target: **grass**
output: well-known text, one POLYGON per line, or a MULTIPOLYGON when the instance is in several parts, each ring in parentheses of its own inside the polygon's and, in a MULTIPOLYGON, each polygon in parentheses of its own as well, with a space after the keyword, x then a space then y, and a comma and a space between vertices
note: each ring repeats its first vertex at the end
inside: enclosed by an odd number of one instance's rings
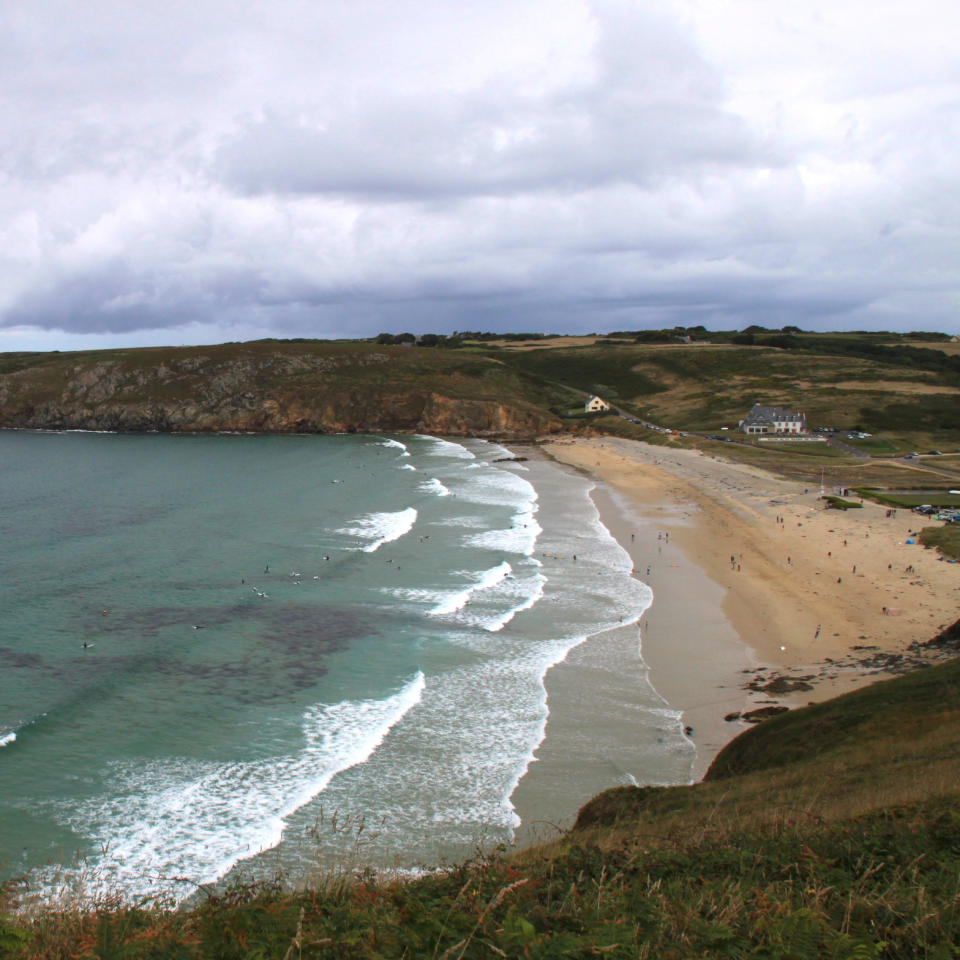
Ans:
POLYGON ((899 456, 911 452, 913 448, 908 442, 896 440, 892 437, 873 437, 862 439, 854 437, 852 438, 844 437, 843 442, 852 447, 863 451, 873 456, 899 456))
POLYGON ((28 367, 22 358, 5 355, 0 361, 18 365, 18 371, 0 379, 0 426, 65 427, 137 430, 227 429, 322 432, 326 430, 414 431, 433 408, 482 401, 491 409, 509 408, 509 421, 525 425, 521 433, 549 432, 560 424, 547 409, 541 389, 494 359, 468 351, 407 348, 355 342, 260 342, 212 346, 30 355, 28 367))
POLYGON ((849 430, 858 425, 872 433, 898 433, 893 450, 877 440, 887 453, 915 448, 922 436, 929 446, 944 446, 936 437, 955 437, 960 428, 955 411, 960 392, 954 371, 893 365, 865 355, 817 355, 752 346, 708 348, 697 346, 637 344, 628 346, 559 348, 504 355, 503 359, 515 369, 590 390, 605 384, 614 389, 615 395, 654 422, 686 431, 715 432, 721 425, 734 426, 755 401, 803 409, 812 424, 830 425, 849 430))
POLYGON ((858 487, 857 492, 863 496, 868 497, 881 503, 896 507, 909 508, 926 505, 941 507, 960 507, 960 495, 950 493, 944 490, 924 490, 918 493, 909 493, 897 491, 881 491, 858 487))
MULTIPOLYGON (((181 958, 431 958, 435 960, 500 957, 541 958, 801 958, 955 958, 960 928, 960 661, 951 661, 774 718, 746 731, 721 752, 703 783, 679 787, 621 787, 602 794, 583 808, 573 829, 554 843, 516 853, 503 850, 412 880, 383 879, 363 870, 337 873, 303 891, 287 890, 281 879, 257 884, 241 882, 179 910, 148 901, 133 905, 106 898, 86 909, 77 906, 0 919, 0 948, 10 960, 181 958)), ((18 892, 5 890, 11 908, 18 892)))
MULTIPOLYGON (((878 337, 803 334, 803 351, 760 346, 649 344, 602 339, 598 345, 569 346, 564 339, 538 341, 540 349, 497 349, 484 340, 462 349, 386 346, 367 341, 268 340, 215 346, 0 354, 0 426, 96 426, 130 429, 217 429, 325 429, 416 430, 423 408, 434 397, 499 404, 515 412, 505 422, 524 423, 518 434, 547 433, 562 426, 550 409, 571 410, 582 403, 584 393, 597 393, 651 422, 692 433, 714 433, 722 426, 734 426, 755 401, 804 409, 811 424, 864 429, 878 436, 849 442, 879 456, 926 449, 960 449, 960 379, 954 370, 938 367, 934 351, 904 355, 911 363, 891 363, 887 352, 872 354, 873 345, 903 345, 902 339, 888 333, 878 337), (275 404, 280 415, 263 415, 264 404, 275 404), (839 342, 851 353, 831 353, 839 342), (92 417, 100 424, 79 422, 92 417)), ((766 466, 800 477, 804 458, 846 462, 841 453, 809 450, 802 454, 790 449, 761 455, 766 466)), ((725 455, 746 460, 750 455, 730 450, 725 455)))
POLYGON ((848 453, 836 447, 830 446, 825 443, 810 443, 785 441, 781 442, 770 441, 757 444, 760 448, 786 454, 793 457, 804 458, 813 458, 831 461, 841 460, 845 462, 854 462, 848 453))
POLYGON ((803 958, 950 957, 959 932, 955 849, 960 845, 960 820, 947 803, 931 802, 824 827, 785 821, 764 829, 701 822, 693 833, 658 844, 632 843, 608 850, 572 836, 562 851, 518 866, 500 856, 479 860, 415 883, 380 884, 368 877, 338 890, 287 894, 268 888, 238 888, 184 915, 146 909, 110 907, 84 917, 69 931, 35 928, 28 948, 36 957, 169 958, 382 958, 596 957, 641 958, 767 957, 794 960, 803 958))
POLYGON ((511 368, 536 381, 560 383, 588 393, 601 395, 605 399, 632 402, 638 398, 666 389, 662 384, 635 369, 635 354, 632 348, 623 349, 614 347, 601 352, 594 349, 572 349, 564 350, 550 349, 510 353, 508 362, 511 368))
POLYGON ((923 528, 919 533, 920 542, 931 547, 935 547, 944 555, 955 558, 960 560, 960 524, 952 524, 947 526, 923 528))

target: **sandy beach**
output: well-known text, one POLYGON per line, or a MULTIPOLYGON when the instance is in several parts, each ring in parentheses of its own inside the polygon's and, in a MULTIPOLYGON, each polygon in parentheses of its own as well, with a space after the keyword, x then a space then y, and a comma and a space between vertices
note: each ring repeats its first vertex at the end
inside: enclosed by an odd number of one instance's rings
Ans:
MULTIPOLYGON (((912 642, 928 640, 960 616, 960 565, 942 562, 937 552, 909 542, 911 532, 930 522, 906 510, 887 516, 887 508, 870 502, 849 511, 825 510, 817 489, 699 452, 605 437, 556 439, 541 447, 554 460, 590 474, 599 481, 593 496, 605 524, 631 556, 637 576, 652 587, 655 601, 640 623, 643 655, 653 685, 669 706, 680 711, 696 751, 690 770, 691 779, 700 779, 719 749, 746 727, 746 721, 724 717, 771 705, 794 706, 825 699, 888 674, 872 658, 905 652, 912 642), (779 676, 798 690, 761 689, 779 676)), ((526 824, 541 811, 533 799, 573 776, 582 776, 584 800, 603 776, 589 771, 589 751, 569 731, 581 729, 585 705, 609 680, 594 674, 588 643, 547 675, 550 716, 546 738, 513 799, 526 824), (585 699, 583 684, 594 685, 585 699)))

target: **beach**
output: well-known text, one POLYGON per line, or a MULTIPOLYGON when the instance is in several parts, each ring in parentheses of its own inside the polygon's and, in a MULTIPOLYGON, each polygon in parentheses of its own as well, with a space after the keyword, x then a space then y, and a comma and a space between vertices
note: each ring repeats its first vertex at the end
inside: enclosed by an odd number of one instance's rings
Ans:
MULTIPOLYGON (((741 714, 767 706, 796 706, 818 701, 884 676, 884 654, 904 654, 912 642, 925 642, 957 619, 960 608, 960 565, 940 561, 938 552, 908 541, 912 532, 931 522, 908 511, 894 511, 869 501, 850 511, 826 510, 818 489, 700 452, 609 437, 555 439, 540 447, 544 454, 599 481, 592 495, 603 521, 632 558, 636 576, 653 587, 654 601, 640 623, 626 627, 639 639, 652 684, 669 707, 682 711, 683 723, 696 749, 690 780, 700 779, 719 750, 747 726, 741 714)), ((512 799, 527 825, 544 815, 534 799, 551 790, 573 794, 566 780, 582 778, 584 801, 602 778, 592 769, 590 739, 582 732, 591 715, 610 714, 607 685, 623 681, 596 672, 591 641, 576 649, 546 676, 550 714, 546 737, 512 799)))
POLYGON ((1 675, 0 749, 7 774, 0 785, 0 850, 17 853, 0 867, 11 876, 52 869, 35 887, 45 897, 76 850, 101 881, 138 897, 168 876, 172 895, 182 895, 178 876, 206 882, 248 871, 299 876, 353 854, 354 837, 330 822, 365 824, 363 858, 371 865, 410 868, 462 859, 515 839, 519 843, 555 837, 596 793, 621 784, 685 784, 700 778, 719 749, 743 728, 745 711, 818 699, 877 674, 865 659, 930 637, 956 617, 960 568, 905 540, 914 518, 869 505, 848 514, 823 511, 814 491, 694 453, 599 437, 521 447, 522 458, 500 445, 426 437, 197 437, 0 433, 8 475, 7 567, 0 589, 9 611, 1 675), (96 478, 77 490, 63 485, 73 474, 96 478), (250 513, 267 484, 274 495, 250 513))

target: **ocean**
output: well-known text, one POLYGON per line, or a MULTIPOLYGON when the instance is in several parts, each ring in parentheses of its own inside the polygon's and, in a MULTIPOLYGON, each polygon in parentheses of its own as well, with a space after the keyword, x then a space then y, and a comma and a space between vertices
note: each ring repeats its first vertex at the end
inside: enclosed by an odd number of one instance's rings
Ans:
MULTIPOLYGON (((492 442, 414 436, 194 436, 3 432, 0 446, 0 878, 27 875, 52 897, 64 882, 135 897, 161 891, 182 900, 201 884, 280 872, 293 881, 352 862, 410 870, 430 868, 512 840, 520 821, 510 798, 549 728, 545 675, 576 646, 601 642, 651 605, 651 590, 631 573, 630 559, 599 520, 588 478, 544 460, 512 461, 512 452, 492 442)), ((610 782, 682 782, 688 778, 692 749, 679 721, 640 672, 631 688, 633 736, 647 744, 641 769, 612 769, 610 782)))

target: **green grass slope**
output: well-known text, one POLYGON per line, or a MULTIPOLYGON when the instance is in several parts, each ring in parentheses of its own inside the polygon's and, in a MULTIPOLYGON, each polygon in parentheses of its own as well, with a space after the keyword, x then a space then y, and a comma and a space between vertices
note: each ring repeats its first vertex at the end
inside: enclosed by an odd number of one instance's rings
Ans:
MULTIPOLYGON (((0 427, 60 428, 69 427, 128 430, 240 430, 322 432, 329 430, 417 430, 524 438, 561 429, 600 431, 661 441, 662 437, 617 417, 582 418, 584 394, 598 393, 629 413, 681 431, 708 433, 736 424, 756 401, 805 410, 812 424, 863 428, 876 436, 856 441, 866 454, 891 456, 932 447, 949 452, 960 447, 960 355, 850 335, 805 334, 791 350, 758 341, 748 345, 717 335, 722 342, 683 344, 600 339, 592 345, 563 346, 563 339, 514 347, 482 342, 458 349, 381 344, 370 341, 271 340, 204 346, 0 354, 0 427)), ((853 463, 856 482, 866 461, 820 446, 802 451, 723 446, 723 455, 754 460, 796 476, 819 472, 823 460, 835 471, 853 463)), ((684 440, 715 448, 712 440, 684 440)))
MULTIPOLYGON (((867 355, 777 349, 773 347, 726 344, 676 345, 641 344, 611 345, 602 342, 590 347, 502 352, 505 363, 530 376, 600 394, 657 423, 688 431, 714 431, 725 425, 734 427, 755 402, 802 409, 811 423, 845 428, 861 425, 865 430, 953 440, 960 430, 960 357, 955 367, 915 366, 867 355)), ((831 341, 826 335, 819 338, 823 350, 831 341)))
POLYGON ((91 908, 49 908, 28 918, 0 920, 0 951, 13 960, 65 957, 134 958, 444 958, 745 958, 793 960, 804 958, 955 958, 960 933, 960 661, 952 661, 770 720, 744 733, 719 756, 706 782, 685 787, 616 789, 602 794, 583 809, 573 830, 553 843, 511 855, 504 851, 412 880, 387 880, 357 871, 321 875, 309 890, 287 893, 281 883, 233 886, 176 911, 148 902, 128 906, 105 899, 91 908))
POLYGON ((837 698, 780 715, 745 732, 721 751, 712 764, 705 779, 712 781, 798 763, 823 762, 829 755, 855 755, 863 743, 907 740, 911 762, 936 761, 939 749, 936 745, 926 756, 924 750, 930 735, 936 742, 949 727, 960 727, 960 659, 935 669, 925 669, 901 678, 877 682, 837 698))

